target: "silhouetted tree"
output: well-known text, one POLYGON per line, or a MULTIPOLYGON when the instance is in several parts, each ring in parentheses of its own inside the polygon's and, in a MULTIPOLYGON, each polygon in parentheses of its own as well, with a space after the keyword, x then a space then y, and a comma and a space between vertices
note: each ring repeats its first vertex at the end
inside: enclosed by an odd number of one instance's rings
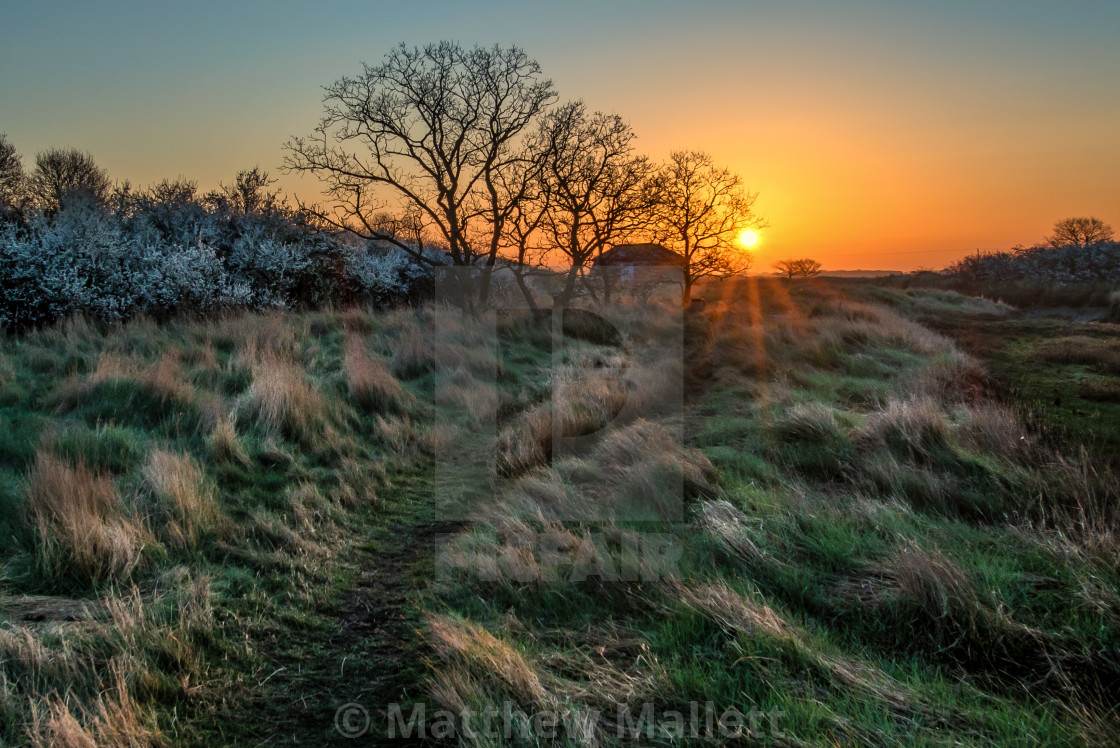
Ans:
POLYGON ((653 178, 656 172, 649 159, 635 153, 633 129, 620 117, 599 112, 588 113, 583 102, 573 102, 558 108, 545 117, 542 127, 543 167, 540 180, 543 209, 539 224, 542 247, 546 252, 560 252, 571 266, 559 301, 566 306, 571 302, 579 275, 593 258, 624 236, 648 228, 654 204, 653 178))
POLYGON ((9 143, 5 134, 0 133, 0 218, 8 212, 17 210, 23 202, 25 182, 21 158, 13 145, 9 143))
POLYGON ((90 154, 73 149, 54 148, 36 154, 36 166, 28 182, 31 195, 41 209, 50 211, 59 209, 67 200, 82 199, 104 202, 108 196, 111 188, 111 182, 106 171, 96 163, 90 154))
POLYGON ((782 275, 790 279, 801 277, 812 277, 817 275, 821 272, 823 267, 821 263, 811 259, 806 258, 802 259, 785 259, 774 263, 773 266, 779 275, 782 275))
POLYGON ((725 167, 716 166, 710 154, 697 151, 676 151, 671 154, 669 162, 661 168, 656 181, 657 199, 655 237, 661 243, 685 257, 683 300, 686 305, 690 302, 693 283, 704 277, 728 277, 749 269, 754 258, 736 243, 742 231, 749 227, 761 227, 763 223, 751 210, 757 196, 745 190, 740 177, 725 167))
POLYGON ((286 169, 316 174, 327 183, 325 193, 334 203, 332 212, 317 211, 321 219, 365 237, 392 243, 422 262, 429 260, 378 218, 412 209, 413 218, 445 245, 455 265, 470 265, 482 258, 489 269, 497 259, 504 224, 510 214, 509 200, 520 197, 500 188, 501 176, 523 160, 522 135, 555 97, 550 80, 542 79, 539 65, 518 47, 464 48, 454 42, 441 42, 418 49, 399 45, 376 67, 365 66, 360 76, 341 78, 326 89, 325 114, 312 137, 294 138, 287 144, 286 169))
POLYGON ((219 210, 224 210, 236 215, 267 214, 275 212, 279 209, 283 202, 280 191, 269 188, 278 181, 271 178, 268 172, 256 167, 239 171, 232 185, 220 184, 219 189, 212 191, 205 196, 204 201, 219 210))
POLYGON ((1047 240, 1051 247, 1062 247, 1066 246, 1085 247, 1106 243, 1112 239, 1113 233, 1111 226, 1094 217, 1071 217, 1054 222, 1053 233, 1047 240))

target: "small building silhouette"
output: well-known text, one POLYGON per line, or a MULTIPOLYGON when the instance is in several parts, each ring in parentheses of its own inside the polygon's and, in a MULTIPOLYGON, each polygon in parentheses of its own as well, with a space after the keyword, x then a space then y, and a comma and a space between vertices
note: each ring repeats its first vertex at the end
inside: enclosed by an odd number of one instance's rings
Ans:
POLYGON ((614 268, 619 280, 632 282, 639 273, 637 268, 666 268, 683 267, 687 264, 685 257, 659 244, 624 244, 615 246, 604 252, 592 264, 599 268, 614 268))

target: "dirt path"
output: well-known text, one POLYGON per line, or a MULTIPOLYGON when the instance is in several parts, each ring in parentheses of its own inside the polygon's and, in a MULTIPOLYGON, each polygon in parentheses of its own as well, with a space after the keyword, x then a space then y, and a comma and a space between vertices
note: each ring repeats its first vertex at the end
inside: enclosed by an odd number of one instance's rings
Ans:
POLYGON ((436 537, 457 531, 458 525, 431 521, 432 501, 422 491, 412 490, 411 495, 385 502, 385 514, 371 518, 372 526, 362 541, 349 546, 342 561, 351 580, 331 601, 302 619, 277 621, 274 637, 251 645, 264 655, 267 664, 260 672, 242 676, 240 692, 248 697, 230 696, 212 717, 216 729, 204 739, 234 745, 366 746, 408 744, 386 738, 388 706, 397 702, 406 716, 414 703, 423 700, 427 655, 421 633, 422 621, 417 603, 434 570, 436 537))

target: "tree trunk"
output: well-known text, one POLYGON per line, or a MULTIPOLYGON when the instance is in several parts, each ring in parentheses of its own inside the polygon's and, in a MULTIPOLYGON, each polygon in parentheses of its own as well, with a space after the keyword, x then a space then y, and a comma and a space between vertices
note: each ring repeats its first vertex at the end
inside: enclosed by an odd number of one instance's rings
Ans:
POLYGON ((564 288, 560 296, 560 302, 563 308, 569 307, 573 296, 580 266, 574 264, 569 271, 564 288))

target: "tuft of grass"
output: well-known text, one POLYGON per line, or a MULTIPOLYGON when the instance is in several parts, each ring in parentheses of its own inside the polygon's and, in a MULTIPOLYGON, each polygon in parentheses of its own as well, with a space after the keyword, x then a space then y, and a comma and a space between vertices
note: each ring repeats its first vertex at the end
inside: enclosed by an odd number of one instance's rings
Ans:
POLYGON ((383 413, 400 413, 406 411, 413 398, 401 385, 393 375, 387 363, 380 357, 371 355, 361 337, 354 336, 349 338, 346 344, 343 363, 349 395, 353 400, 364 408, 383 413))
POLYGON ((427 625, 431 645, 444 660, 461 671, 460 682, 468 682, 472 679, 496 682, 506 689, 523 705, 547 705, 551 703, 550 695, 542 684, 541 678, 523 654, 511 645, 499 639, 484 628, 471 622, 447 616, 430 616, 427 625))
POLYGON ((36 710, 27 729, 29 741, 36 748, 144 748, 165 745, 163 738, 131 694, 123 665, 115 661, 111 668, 112 686, 99 696, 95 708, 91 709, 58 697, 48 699, 45 711, 36 710))
POLYGON ((195 547, 204 534, 213 530, 218 522, 220 515, 213 493, 213 489, 208 483, 200 466, 190 457, 163 450, 155 450, 151 454, 141 473, 150 493, 160 534, 173 546, 187 549, 195 547))
POLYGON ((407 379, 417 378, 433 370, 435 361, 434 348, 424 333, 415 311, 410 309, 400 309, 387 312, 382 323, 389 332, 388 349, 391 353, 391 368, 397 376, 407 379))
POLYGON ((884 408, 871 414, 861 436, 864 441, 882 443, 901 455, 922 463, 929 463, 937 456, 949 449, 950 426, 946 412, 938 401, 925 397, 917 397, 904 400, 891 399, 884 408))
POLYGON ((235 418, 231 416, 224 416, 218 418, 214 427, 207 441, 208 450, 212 458, 220 463, 231 464, 235 463, 245 467, 250 466, 250 457, 237 431, 235 418))
POLYGON ((304 369, 295 363, 270 354, 259 354, 252 368, 252 380, 246 395, 246 404, 250 413, 254 414, 261 425, 307 445, 313 444, 325 435, 329 427, 330 408, 327 400, 309 379, 304 369))
POLYGON ((72 465, 48 452, 40 451, 27 481, 28 491, 28 512, 39 534, 38 553, 42 573, 57 584, 72 581, 85 586, 125 578, 141 563, 143 550, 151 541, 150 533, 142 523, 127 515, 114 481, 108 476, 95 473, 83 464, 72 465))
POLYGON ((922 547, 912 542, 905 542, 889 556, 876 564, 869 581, 862 589, 861 601, 877 606, 902 604, 917 609, 916 619, 938 626, 946 619, 970 629, 984 612, 977 591, 966 573, 938 549, 922 547))
POLYGON ((1120 403, 1120 379, 1113 379, 1093 379, 1083 381, 1079 387, 1078 394, 1081 398, 1097 402, 1120 403))

